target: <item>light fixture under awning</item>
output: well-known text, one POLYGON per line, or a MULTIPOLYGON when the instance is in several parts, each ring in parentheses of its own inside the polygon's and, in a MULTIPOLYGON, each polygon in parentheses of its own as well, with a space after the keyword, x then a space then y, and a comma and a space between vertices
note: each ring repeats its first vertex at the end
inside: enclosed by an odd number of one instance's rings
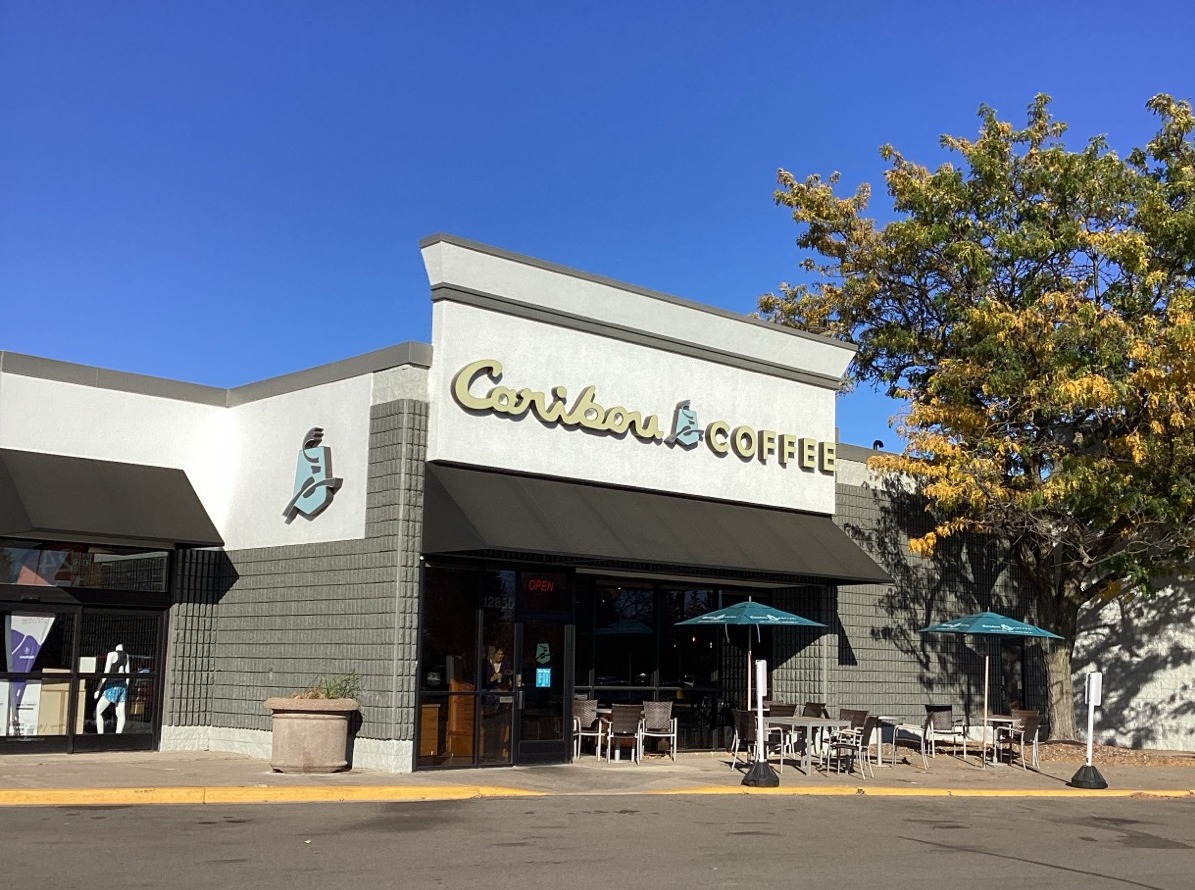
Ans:
POLYGON ((23 451, 0 449, 0 536, 38 540, 127 544, 133 546, 180 546, 203 547, 224 545, 222 540, 183 470, 23 451))
POLYGON ((605 561, 824 580, 827 584, 888 583, 893 579, 826 516, 565 481, 436 464, 427 465, 424 498, 423 553, 430 554, 527 553, 583 561, 605 561))

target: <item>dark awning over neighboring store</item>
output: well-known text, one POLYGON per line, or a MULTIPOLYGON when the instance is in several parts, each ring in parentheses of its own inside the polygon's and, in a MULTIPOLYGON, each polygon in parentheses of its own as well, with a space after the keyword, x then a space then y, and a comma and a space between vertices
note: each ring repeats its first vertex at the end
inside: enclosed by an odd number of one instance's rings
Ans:
POLYGON ((424 553, 433 554, 519 553, 549 555, 581 561, 610 561, 818 579, 831 583, 888 583, 892 578, 827 517, 766 508, 441 465, 428 464, 424 500, 424 553))
POLYGON ((219 546, 224 544, 183 470, 29 452, 0 449, 0 536, 38 540, 108 543, 156 546, 219 546))

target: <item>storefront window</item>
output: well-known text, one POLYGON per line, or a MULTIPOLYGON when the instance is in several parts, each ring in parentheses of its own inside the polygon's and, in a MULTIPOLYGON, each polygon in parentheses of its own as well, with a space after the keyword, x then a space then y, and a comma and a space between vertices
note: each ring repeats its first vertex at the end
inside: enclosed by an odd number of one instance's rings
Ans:
POLYGON ((168 555, 165 551, 140 552, 119 548, 66 544, 23 544, 19 542, 9 542, 0 547, 0 583, 34 586, 139 591, 166 592, 168 584, 168 555))
POLYGON ((419 766, 470 765, 474 762, 477 658, 479 576, 477 571, 428 566, 424 573, 423 614, 421 623, 420 700, 420 720, 418 762, 419 766))
POLYGON ((676 623, 710 611, 714 608, 715 592, 709 589, 666 589, 661 591, 660 606, 660 624, 662 643, 660 649, 660 686, 682 688, 711 688, 716 685, 718 677, 717 659, 715 649, 716 634, 708 628, 678 627, 676 623))
POLYGON ((655 684, 654 668, 656 660, 656 620, 654 594, 652 588, 598 585, 594 603, 594 624, 595 683, 600 686, 628 686, 643 687, 655 684))

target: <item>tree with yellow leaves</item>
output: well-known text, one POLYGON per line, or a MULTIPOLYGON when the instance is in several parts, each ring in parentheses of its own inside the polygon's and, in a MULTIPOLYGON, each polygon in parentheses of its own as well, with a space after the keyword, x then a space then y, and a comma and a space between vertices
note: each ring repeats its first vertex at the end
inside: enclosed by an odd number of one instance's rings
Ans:
POLYGON ((917 479, 934 518, 934 529, 910 543, 922 555, 950 535, 973 531, 999 537, 1033 589, 1037 623, 1067 638, 1047 655, 1051 735, 1070 739, 1076 735, 1071 656, 1079 610, 1086 602, 1146 591, 1151 578, 1188 571, 1195 547, 1195 122, 1190 102, 1159 94, 1147 103, 1161 122, 1155 138, 1122 159, 1099 137, 1075 152, 1062 142, 1066 127, 1051 116, 1049 96, 1037 96, 1020 130, 984 106, 977 140, 945 136, 941 144, 959 160, 931 170, 883 147, 896 218, 882 227, 864 215, 871 194, 867 186, 844 198, 834 194, 838 177, 800 179, 781 169, 776 202, 792 209, 810 283, 789 285, 759 300, 762 318, 856 343, 853 379, 880 385, 909 404, 901 429, 908 443, 903 455, 874 457, 873 467, 917 479))

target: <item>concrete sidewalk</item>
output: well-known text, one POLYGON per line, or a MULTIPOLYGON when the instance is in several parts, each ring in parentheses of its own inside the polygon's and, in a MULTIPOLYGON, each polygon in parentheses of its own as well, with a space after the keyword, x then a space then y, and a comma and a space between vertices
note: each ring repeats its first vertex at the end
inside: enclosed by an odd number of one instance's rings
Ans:
POLYGON ((809 777, 787 764, 778 789, 757 789, 741 785, 743 771, 730 769, 730 757, 722 753, 680 754, 676 762, 652 756, 640 764, 603 762, 590 756, 568 765, 459 770, 397 774, 360 770, 328 775, 274 774, 265 761, 229 754, 206 752, 145 752, 65 755, 6 755, 0 759, 0 806, 35 805, 227 804, 334 801, 408 801, 551 795, 708 794, 1081 797, 1086 796, 1195 797, 1195 767, 1137 767, 1096 764, 1110 785, 1103 792, 1067 787, 1079 764, 1043 762, 1041 771, 1024 771, 1018 766, 996 765, 981 770, 974 761, 939 755, 925 771, 915 752, 896 765, 877 769, 875 779, 815 772, 809 777))

